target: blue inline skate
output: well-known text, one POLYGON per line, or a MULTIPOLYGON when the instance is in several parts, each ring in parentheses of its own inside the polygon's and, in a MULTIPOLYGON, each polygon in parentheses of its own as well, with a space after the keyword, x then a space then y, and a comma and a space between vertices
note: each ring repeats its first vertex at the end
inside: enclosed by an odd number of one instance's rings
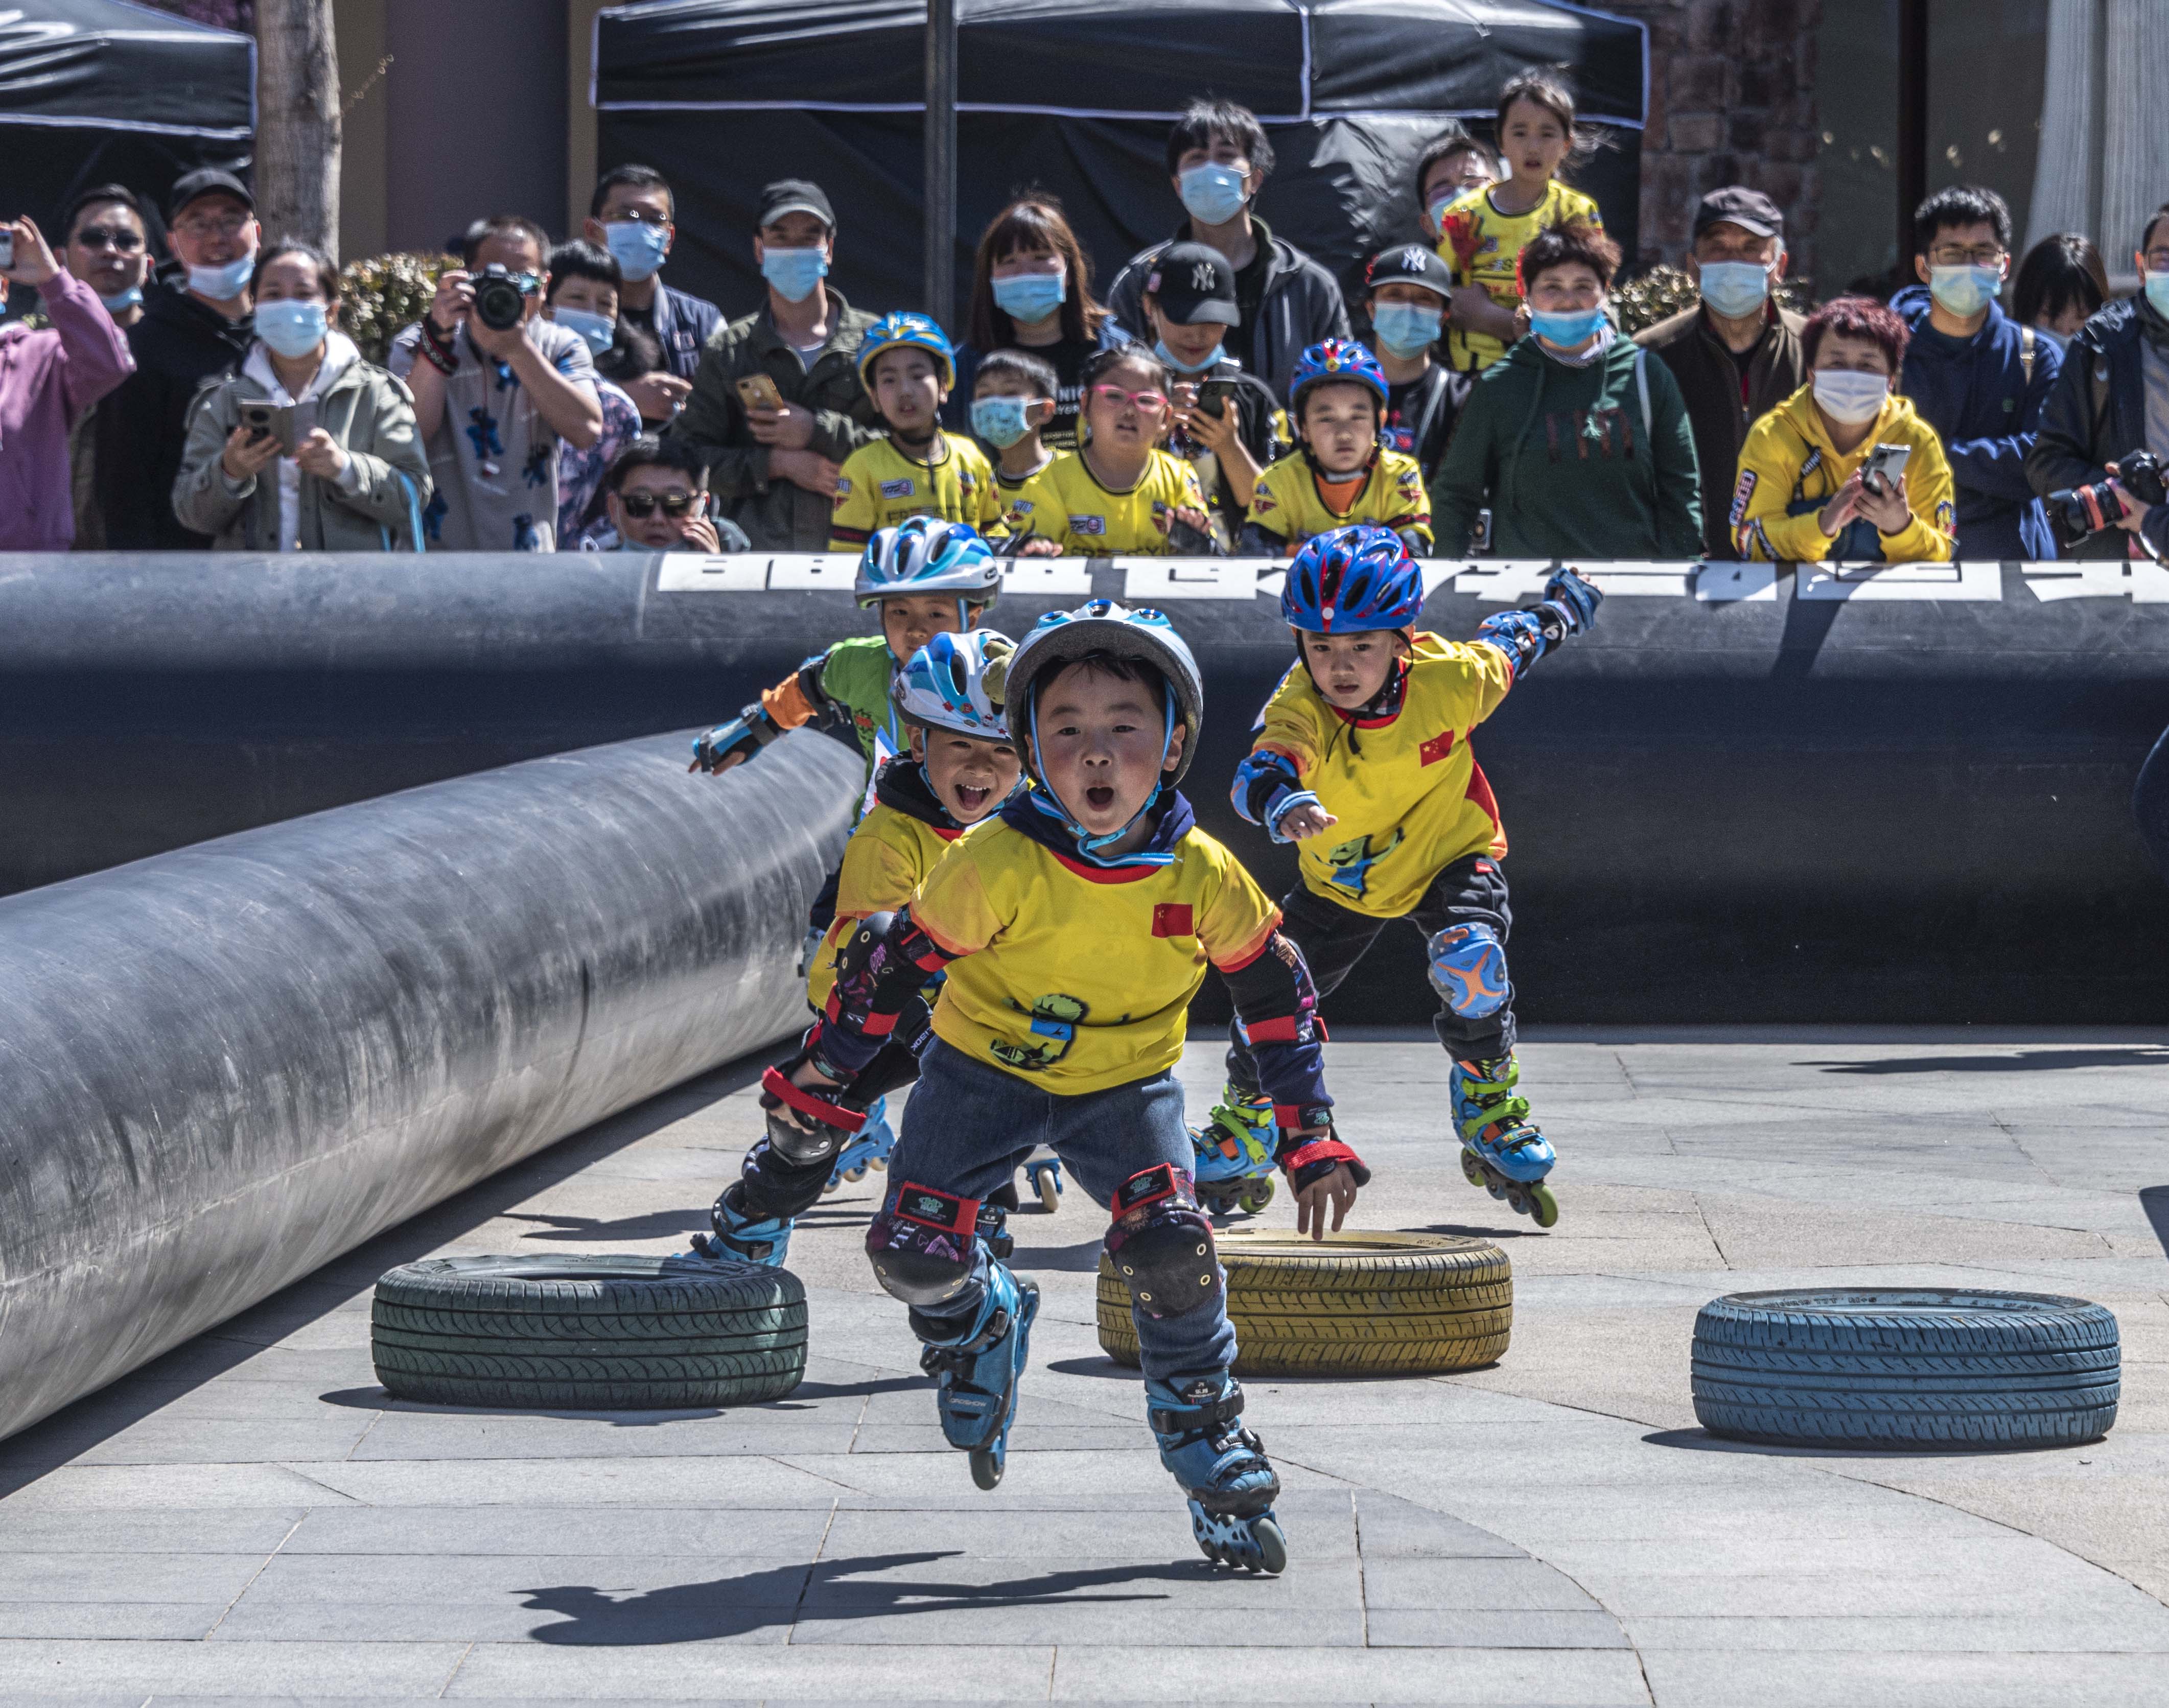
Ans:
POLYGON ((1041 1301, 1036 1282, 1018 1278, 999 1258, 989 1263, 986 1296, 972 1328, 954 1343, 925 1344, 920 1368, 938 1379, 937 1407, 945 1437, 951 1445, 968 1451, 973 1480, 980 1489, 991 1491, 999 1484, 1005 1466, 1007 1434, 1015 1411, 1019 1383, 1027 1359, 1029 1333, 1041 1301))
POLYGON ((1212 1216, 1227 1216, 1238 1208, 1254 1216, 1265 1209, 1274 1197, 1275 1151, 1278 1133, 1270 1099, 1243 1093, 1232 1083, 1224 1088, 1221 1101, 1212 1109, 1206 1127, 1189 1129, 1195 1152, 1194 1183, 1200 1205, 1212 1216))
POLYGON ((1026 1163, 1024 1171, 1027 1183, 1037 1199, 1042 1212, 1052 1215, 1058 1210, 1062 1197, 1063 1184, 1060 1160, 1053 1152, 1041 1147, 1026 1163))
POLYGON ((780 1267, 785 1263, 794 1222, 788 1217, 755 1217, 744 1204, 743 1182, 733 1182, 711 1208, 712 1235, 694 1234, 690 1243, 694 1255, 711 1261, 736 1261, 780 1267))
POLYGON ((1558 1221, 1559 1208, 1545 1179, 1556 1163, 1553 1147, 1527 1119, 1530 1104, 1517 1091, 1519 1065, 1511 1052, 1490 1061, 1452 1062, 1452 1083, 1455 1124, 1463 1141, 1462 1168, 1469 1184, 1481 1186, 1518 1214, 1530 1215, 1539 1227, 1549 1228, 1558 1221))
POLYGON ((1149 1424, 1157 1439, 1162 1461, 1188 1496, 1195 1538, 1207 1559, 1239 1569, 1279 1573, 1287 1563, 1287 1541, 1271 1507, 1281 1485, 1257 1436, 1239 1424, 1244 1398, 1239 1385, 1225 1372, 1176 1386, 1154 1378, 1146 1383, 1149 1424))
POLYGON ((869 1168, 884 1172, 898 1137, 886 1115, 886 1097, 877 1099, 866 1113, 864 1124, 838 1155, 831 1176, 823 1189, 823 1195, 834 1194, 845 1181, 857 1182, 864 1178, 869 1168))

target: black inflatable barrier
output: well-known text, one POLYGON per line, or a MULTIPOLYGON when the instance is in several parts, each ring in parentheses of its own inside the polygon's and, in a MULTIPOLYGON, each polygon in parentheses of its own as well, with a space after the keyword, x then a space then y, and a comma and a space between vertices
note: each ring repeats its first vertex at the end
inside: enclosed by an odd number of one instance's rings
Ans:
POLYGON ((786 739, 725 779, 686 775, 685 737, 654 737, 539 760, 301 818, 0 901, 0 1437, 237 1312, 371 1236, 566 1136, 690 1076, 791 1033, 806 1012, 795 966, 807 908, 840 849, 862 774, 856 753, 810 732, 786 739))
MULTIPOLYGON (((1473 739, 1507 825, 1516 924, 1509 957, 1526 1019, 1589 1024, 1741 1021, 2159 1024, 2169 1019, 2169 898, 2144 855, 2129 806, 2137 767, 2169 718, 2169 573, 2141 564, 1909 566, 1868 573, 1741 566, 1585 566, 1610 592, 1595 631, 1543 662, 1473 739)), ((812 650, 875 624, 848 600, 851 563, 839 557, 703 559, 568 553, 554 556, 32 558, 0 562, 0 888, 44 882, 189 841, 537 754, 725 717, 812 650)), ((1292 881, 1292 856, 1234 817, 1225 790, 1255 711, 1292 656, 1272 603, 1271 565, 1027 559, 989 620, 1012 633, 1091 593, 1164 605, 1196 647, 1208 678, 1208 724, 1188 790, 1206 827, 1230 843, 1271 886, 1292 881)), ((1415 934, 1394 928, 1326 1010, 1340 1021, 1418 1023, 1430 1008, 1415 934)), ((1486 614, 1533 595, 1544 565, 1437 564, 1426 625, 1465 639, 1486 614)))

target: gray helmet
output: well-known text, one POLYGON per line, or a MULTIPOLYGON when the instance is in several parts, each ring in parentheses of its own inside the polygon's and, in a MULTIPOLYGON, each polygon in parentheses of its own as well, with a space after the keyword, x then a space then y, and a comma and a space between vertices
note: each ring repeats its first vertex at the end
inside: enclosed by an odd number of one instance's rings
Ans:
POLYGON ((1175 769, 1162 780, 1163 788, 1180 784, 1196 751, 1202 727, 1203 698, 1202 676, 1192 653, 1163 613, 1149 609, 1130 609, 1108 599, 1092 599, 1074 611, 1047 613, 1025 636, 1010 661, 1005 692, 1005 712, 1013 741, 1036 776, 1038 762, 1031 730, 1037 678, 1090 653, 1104 653, 1149 665, 1159 673, 1173 697, 1175 719, 1186 726, 1186 737, 1175 769))

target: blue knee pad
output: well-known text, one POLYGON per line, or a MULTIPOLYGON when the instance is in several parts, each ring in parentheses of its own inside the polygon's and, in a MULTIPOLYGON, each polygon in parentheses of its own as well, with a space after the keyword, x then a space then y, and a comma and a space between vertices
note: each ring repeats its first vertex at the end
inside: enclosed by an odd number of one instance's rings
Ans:
POLYGON ((1138 1309, 1156 1318, 1180 1317, 1219 1301, 1223 1285, 1211 1223, 1198 1207, 1189 1173, 1163 1163, 1139 1173, 1117 1188, 1111 1206, 1114 1219, 1105 1241, 1111 1262, 1138 1309))
POLYGON ((1491 927, 1481 922, 1449 925, 1434 935, 1429 941, 1429 981, 1451 1012, 1463 1019, 1482 1019, 1497 1013, 1505 1004, 1511 989, 1503 945, 1491 927))
POLYGON ((978 1201, 907 1181, 899 1183, 869 1226, 865 1246, 880 1286, 917 1312, 935 1310, 955 1299, 970 1280, 977 1262, 978 1201))

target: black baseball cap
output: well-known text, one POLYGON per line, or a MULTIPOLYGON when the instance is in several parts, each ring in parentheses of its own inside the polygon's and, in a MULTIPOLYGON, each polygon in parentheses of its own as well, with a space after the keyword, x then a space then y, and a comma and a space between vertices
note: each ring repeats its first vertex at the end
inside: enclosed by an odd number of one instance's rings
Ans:
POLYGON ((1233 327, 1240 325, 1234 268, 1221 252, 1209 245, 1186 241, 1170 243, 1154 261, 1143 289, 1155 296, 1162 311, 1172 322, 1182 325, 1215 323, 1233 327))
POLYGON ((1434 250, 1422 244, 1410 243, 1383 250, 1372 258, 1367 268, 1365 286, 1367 292, 1388 283, 1403 283, 1418 285, 1447 299, 1452 287, 1452 275, 1445 263, 1434 250))
POLYGON ((1697 238, 1710 226, 1719 222, 1736 225, 1756 237, 1783 238, 1783 218, 1772 200, 1745 186, 1723 186, 1702 197, 1693 221, 1692 237, 1697 238))
POLYGON ((252 194, 238 177, 231 173, 215 168, 203 168, 184 175, 173 186, 168 205, 168 222, 177 221, 182 211, 194 201, 211 194, 223 194, 237 199, 253 213, 255 206, 252 194))
POLYGON ((789 178, 769 184, 762 189, 761 205, 755 224, 757 229, 765 227, 786 215, 795 212, 810 213, 821 220, 832 231, 837 224, 830 201, 820 187, 808 180, 789 178))

